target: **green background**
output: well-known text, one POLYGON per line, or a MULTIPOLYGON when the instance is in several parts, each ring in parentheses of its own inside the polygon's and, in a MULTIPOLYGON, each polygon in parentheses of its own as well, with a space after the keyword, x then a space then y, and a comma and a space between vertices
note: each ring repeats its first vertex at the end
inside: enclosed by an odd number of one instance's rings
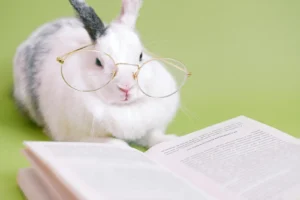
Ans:
MULTIPOLYGON (((176 118, 169 128, 169 132, 180 135, 188 133, 239 115, 245 115, 268 124, 298 137, 300 136, 300 62, 299 58, 300 44, 300 0, 189 0, 185 1, 173 0, 145 0, 137 26, 143 41, 147 47, 161 55, 177 59, 185 63, 193 75, 182 90, 182 107, 176 118)), ((16 183, 16 175, 18 168, 25 167, 27 163, 20 153, 23 140, 47 140, 40 129, 36 127, 18 113, 10 96, 12 84, 12 59, 17 46, 36 28, 46 22, 60 17, 73 15, 73 11, 67 0, 31 0, 7 1, 1 0, 0 4, 1 44, 0 58, 1 74, 0 95, 1 99, 0 108, 0 200, 6 200, 23 199, 16 183)), ((89 4, 93 6, 105 22, 109 22, 118 15, 121 0, 90 0, 89 4)))

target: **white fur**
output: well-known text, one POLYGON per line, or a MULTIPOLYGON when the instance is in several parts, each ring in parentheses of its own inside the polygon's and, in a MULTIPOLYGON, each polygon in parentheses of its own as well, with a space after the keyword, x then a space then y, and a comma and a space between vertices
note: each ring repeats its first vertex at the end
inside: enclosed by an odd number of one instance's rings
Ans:
MULTIPOLYGON (((33 108, 29 93, 25 90, 28 83, 24 72, 24 53, 26 45, 34 45, 35 40, 40 37, 39 33, 52 23, 52 21, 36 30, 24 43, 20 45, 15 55, 14 70, 15 98, 21 102, 29 111, 31 118, 40 125, 45 127, 48 135, 54 140, 61 141, 97 141, 104 142, 101 138, 106 137, 110 134, 119 139, 129 142, 135 142, 144 146, 149 147, 154 145, 174 138, 176 136, 170 135, 165 135, 165 131, 168 125, 176 114, 179 104, 179 94, 177 93, 167 98, 158 99, 149 97, 145 95, 140 91, 132 77, 132 72, 138 70, 132 66, 119 66, 118 74, 112 82, 104 88, 96 92, 86 93, 76 91, 66 85, 61 76, 60 71, 60 64, 56 61, 56 57, 90 43, 90 39, 84 27, 66 26, 51 36, 47 43, 51 50, 49 54, 43 57, 43 66, 40 66, 38 77, 40 84, 37 89, 39 98, 38 101, 40 112, 42 113, 43 121, 37 117, 36 112, 33 108), (128 101, 124 102, 124 95, 117 87, 121 85, 129 85, 133 87, 130 91, 131 96, 128 101)), ((110 54, 116 62, 123 62, 135 64, 139 62, 139 55, 144 50, 138 35, 132 27, 135 23, 137 14, 137 10, 128 7, 140 6, 130 4, 140 2, 140 0, 123 0, 123 11, 129 10, 131 13, 122 13, 118 20, 112 22, 105 36, 99 38, 97 42, 96 49, 110 54)), ((166 87, 159 87, 163 85, 170 87, 174 87, 174 81, 160 64, 154 64, 153 69, 160 73, 162 78, 158 78, 158 83, 153 83, 141 80, 141 84, 145 84, 155 90, 160 90, 166 87)), ((72 22, 76 19, 59 19, 72 22)), ((150 58, 144 51, 144 59, 150 58)), ((108 71, 110 68, 103 63, 108 71)))

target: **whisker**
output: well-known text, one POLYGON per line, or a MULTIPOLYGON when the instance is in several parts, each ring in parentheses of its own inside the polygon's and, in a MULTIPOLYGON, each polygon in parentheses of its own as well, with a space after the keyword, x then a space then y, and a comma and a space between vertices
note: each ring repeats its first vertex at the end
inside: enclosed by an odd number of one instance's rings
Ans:
POLYGON ((198 123, 201 119, 201 118, 191 111, 186 107, 182 104, 181 103, 180 109, 188 118, 190 120, 194 123, 198 123))
POLYGON ((95 133, 94 128, 95 118, 93 114, 92 117, 92 123, 90 133, 90 134, 93 138, 95 134, 93 133, 95 133))

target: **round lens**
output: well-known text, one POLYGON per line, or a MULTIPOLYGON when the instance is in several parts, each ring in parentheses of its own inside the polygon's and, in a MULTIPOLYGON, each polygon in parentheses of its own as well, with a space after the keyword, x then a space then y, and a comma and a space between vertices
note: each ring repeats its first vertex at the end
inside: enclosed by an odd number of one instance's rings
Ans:
POLYGON ((113 72, 105 68, 105 66, 110 65, 115 63, 110 56, 106 54, 91 50, 81 50, 70 55, 65 59, 61 69, 61 73, 64 80, 69 86, 76 90, 81 91, 94 91, 99 89, 103 87, 108 84, 111 80, 113 76, 113 72))
POLYGON ((179 61, 168 58, 158 59, 153 59, 145 62, 142 66, 138 76, 138 82, 139 86, 143 93, 151 97, 163 98, 171 95, 177 92, 184 84, 186 80, 187 76, 187 71, 185 66, 179 61))

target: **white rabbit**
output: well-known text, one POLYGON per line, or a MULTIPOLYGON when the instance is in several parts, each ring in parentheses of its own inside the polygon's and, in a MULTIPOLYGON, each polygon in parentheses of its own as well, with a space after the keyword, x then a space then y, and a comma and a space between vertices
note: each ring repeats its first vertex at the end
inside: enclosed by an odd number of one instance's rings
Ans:
MULTIPOLYGON (((65 83, 61 75, 61 64, 55 59, 59 56, 88 44, 92 44, 95 50, 108 53, 116 62, 129 63, 139 63, 150 58, 144 50, 135 26, 142 0, 123 0, 121 13, 119 17, 106 26, 91 7, 86 4, 84 0, 70 0, 71 5, 77 11, 78 17, 63 18, 47 23, 40 27, 25 41, 18 48, 14 60, 14 98, 21 110, 27 113, 33 121, 43 128, 48 136, 55 141, 78 141, 101 142, 126 144, 131 142, 148 147, 175 138, 175 135, 166 135, 165 131, 168 125, 173 119, 179 107, 180 99, 178 92, 166 98, 153 98, 146 95, 139 89, 132 75, 138 70, 135 66, 119 65, 115 78, 107 85, 101 89, 93 92, 82 92, 74 90, 65 83)), ((146 78, 138 81, 153 90, 164 90, 163 84, 174 88, 174 81, 162 65, 155 62, 149 72, 151 76, 151 70, 157 70, 162 78, 158 78, 156 83, 150 81, 146 78)), ((113 67, 104 58, 90 57, 88 61, 95 64, 95 68, 99 67, 103 70, 111 72, 113 67)), ((75 70, 70 70, 69 75, 81 73, 75 70)), ((77 62, 78 66, 87 60, 77 62)), ((78 82, 87 81, 78 79, 78 82)))

